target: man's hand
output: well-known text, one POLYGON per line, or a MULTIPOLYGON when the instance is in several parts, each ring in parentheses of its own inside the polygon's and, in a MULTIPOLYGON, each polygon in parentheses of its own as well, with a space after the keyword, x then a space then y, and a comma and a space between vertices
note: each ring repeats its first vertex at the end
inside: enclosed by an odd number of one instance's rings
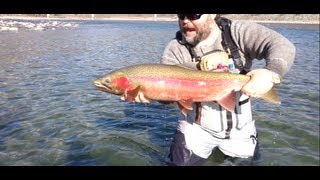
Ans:
POLYGON ((251 78, 249 82, 243 87, 241 91, 248 96, 254 97, 258 97, 264 94, 270 90, 273 86, 274 85, 273 80, 273 72, 267 69, 255 69, 257 70, 253 70, 246 74, 247 75, 251 76, 251 78))
POLYGON ((124 100, 132 102, 145 103, 150 103, 151 101, 151 100, 143 96, 145 95, 141 92, 139 92, 137 96, 134 98, 127 97, 124 95, 121 96, 121 100, 124 100))

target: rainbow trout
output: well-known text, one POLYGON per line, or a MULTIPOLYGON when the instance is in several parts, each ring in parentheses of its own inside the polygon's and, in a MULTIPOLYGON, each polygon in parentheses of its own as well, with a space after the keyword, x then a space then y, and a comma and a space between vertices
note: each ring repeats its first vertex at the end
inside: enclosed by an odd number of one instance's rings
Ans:
MULTIPOLYGON (((139 92, 143 92, 144 96, 152 100, 163 101, 175 101, 177 102, 182 113, 186 116, 187 110, 192 110, 192 102, 216 102, 229 111, 234 112, 235 106, 236 104, 235 91, 239 91, 250 79, 250 77, 246 75, 223 72, 216 72, 200 71, 182 67, 178 65, 152 64, 142 64, 125 67, 111 72, 100 78, 95 80, 94 84, 96 88, 102 91, 117 95, 124 95, 128 97, 133 98, 137 96, 139 92)), ((280 104, 276 91, 272 88, 269 92, 260 97, 270 102, 280 104)))

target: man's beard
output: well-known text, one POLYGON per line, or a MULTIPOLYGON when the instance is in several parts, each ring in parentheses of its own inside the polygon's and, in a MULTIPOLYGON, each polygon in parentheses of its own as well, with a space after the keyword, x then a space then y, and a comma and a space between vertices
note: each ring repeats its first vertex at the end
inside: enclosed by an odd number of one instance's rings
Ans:
POLYGON ((201 29, 195 29, 197 33, 197 35, 193 38, 189 37, 184 33, 183 28, 180 28, 180 31, 182 35, 183 40, 189 44, 193 46, 195 46, 200 42, 204 40, 208 37, 211 32, 211 30, 209 22, 208 22, 203 26, 202 25, 201 29))

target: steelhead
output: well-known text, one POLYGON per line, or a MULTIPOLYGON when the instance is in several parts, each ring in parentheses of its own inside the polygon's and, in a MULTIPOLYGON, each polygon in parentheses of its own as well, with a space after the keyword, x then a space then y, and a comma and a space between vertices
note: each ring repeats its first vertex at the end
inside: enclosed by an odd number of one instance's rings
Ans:
MULTIPOLYGON (((152 64, 141 64, 137 65, 129 66, 115 70, 98 79, 94 80, 94 84, 96 88, 102 91, 117 95, 124 95, 128 97, 133 98, 137 96, 139 92, 143 92, 144 96, 152 100, 163 101, 175 101, 177 102, 182 113, 186 116, 187 110, 192 110, 192 102, 216 102, 229 111, 234 112, 236 103, 235 92, 241 90, 244 85, 250 80, 250 76, 239 74, 235 74, 224 72, 216 72, 200 71, 182 67, 178 65, 152 64)), ((273 87, 269 92, 260 97, 270 102, 280 104, 280 101, 273 87)))

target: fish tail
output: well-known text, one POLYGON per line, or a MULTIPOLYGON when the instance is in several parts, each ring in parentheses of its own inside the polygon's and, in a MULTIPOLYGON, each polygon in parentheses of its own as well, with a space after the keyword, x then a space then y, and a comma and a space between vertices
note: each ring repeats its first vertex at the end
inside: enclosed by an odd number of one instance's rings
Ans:
POLYGON ((269 91, 261 96, 261 98, 269 102, 277 104, 281 104, 281 102, 277 94, 277 91, 275 87, 272 87, 269 91))

